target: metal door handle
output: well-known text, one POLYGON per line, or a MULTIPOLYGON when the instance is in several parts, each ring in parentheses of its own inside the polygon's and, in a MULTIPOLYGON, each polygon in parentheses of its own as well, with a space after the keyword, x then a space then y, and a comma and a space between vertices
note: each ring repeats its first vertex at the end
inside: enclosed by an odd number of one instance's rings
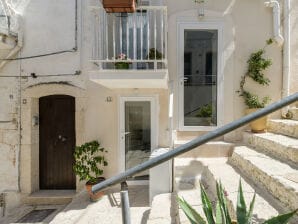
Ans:
POLYGON ((59 135, 58 138, 61 142, 65 142, 67 139, 68 138, 61 135, 59 135))

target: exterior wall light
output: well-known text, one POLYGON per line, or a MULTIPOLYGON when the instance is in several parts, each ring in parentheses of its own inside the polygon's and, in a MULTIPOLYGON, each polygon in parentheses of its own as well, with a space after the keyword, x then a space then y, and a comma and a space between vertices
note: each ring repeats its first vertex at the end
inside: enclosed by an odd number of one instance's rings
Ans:
POLYGON ((194 0, 194 2, 198 4, 199 8, 198 9, 198 16, 199 18, 203 18, 205 15, 205 0, 194 0))

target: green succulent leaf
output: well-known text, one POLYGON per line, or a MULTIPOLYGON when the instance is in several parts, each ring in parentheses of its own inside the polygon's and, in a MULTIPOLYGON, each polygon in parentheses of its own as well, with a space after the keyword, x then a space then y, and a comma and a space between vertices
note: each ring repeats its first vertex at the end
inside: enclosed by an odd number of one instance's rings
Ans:
POLYGON ((254 206, 255 202, 256 194, 255 192, 252 200, 253 201, 251 201, 249 209, 246 220, 247 220, 247 223, 250 224, 252 223, 252 218, 254 206))
POLYGON ((274 217, 264 222, 263 224, 287 224, 290 219, 298 212, 298 209, 295 210, 295 211, 274 217))
POLYGON ((210 199, 208 197, 202 184, 200 184, 201 192, 201 198, 203 206, 203 210, 205 215, 208 222, 208 224, 215 224, 213 213, 212 206, 210 199))
POLYGON ((247 212, 246 205, 243 193, 242 184, 240 179, 239 184, 238 192, 237 203, 236 213, 237 215, 237 220, 239 224, 246 224, 246 220, 247 212))
POLYGON ((200 216, 198 212, 193 209, 192 206, 187 203, 184 199, 180 198, 178 198, 178 203, 181 208, 191 223, 192 224, 206 224, 206 221, 200 216))

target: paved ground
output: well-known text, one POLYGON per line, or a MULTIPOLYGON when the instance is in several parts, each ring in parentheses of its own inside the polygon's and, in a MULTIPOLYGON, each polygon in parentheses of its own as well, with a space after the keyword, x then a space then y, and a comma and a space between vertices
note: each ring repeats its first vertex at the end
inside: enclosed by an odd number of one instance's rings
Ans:
MULTIPOLYGON (((41 222, 25 222, 31 224, 35 223, 46 224, 86 224, 117 224, 122 223, 120 195, 119 189, 113 189, 106 193, 106 194, 102 199, 97 202, 90 202, 87 193, 83 191, 76 195, 72 201, 72 202, 67 205, 31 206, 23 206, 17 209, 5 219, 0 219, 1 224, 15 223, 33 210, 48 209, 55 209, 55 211, 41 222)), ((133 224, 146 224, 150 212, 149 201, 149 193, 148 186, 134 186, 129 188, 129 193, 131 209, 131 219, 133 224)))

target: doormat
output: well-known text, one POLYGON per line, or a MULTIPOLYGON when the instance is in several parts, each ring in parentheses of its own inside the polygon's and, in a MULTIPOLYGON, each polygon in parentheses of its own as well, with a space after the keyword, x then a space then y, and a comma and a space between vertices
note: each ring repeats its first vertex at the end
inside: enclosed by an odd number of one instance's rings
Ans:
POLYGON ((17 223, 38 223, 42 221, 57 209, 43 209, 41 210, 34 210, 27 214, 17 221, 17 223))

